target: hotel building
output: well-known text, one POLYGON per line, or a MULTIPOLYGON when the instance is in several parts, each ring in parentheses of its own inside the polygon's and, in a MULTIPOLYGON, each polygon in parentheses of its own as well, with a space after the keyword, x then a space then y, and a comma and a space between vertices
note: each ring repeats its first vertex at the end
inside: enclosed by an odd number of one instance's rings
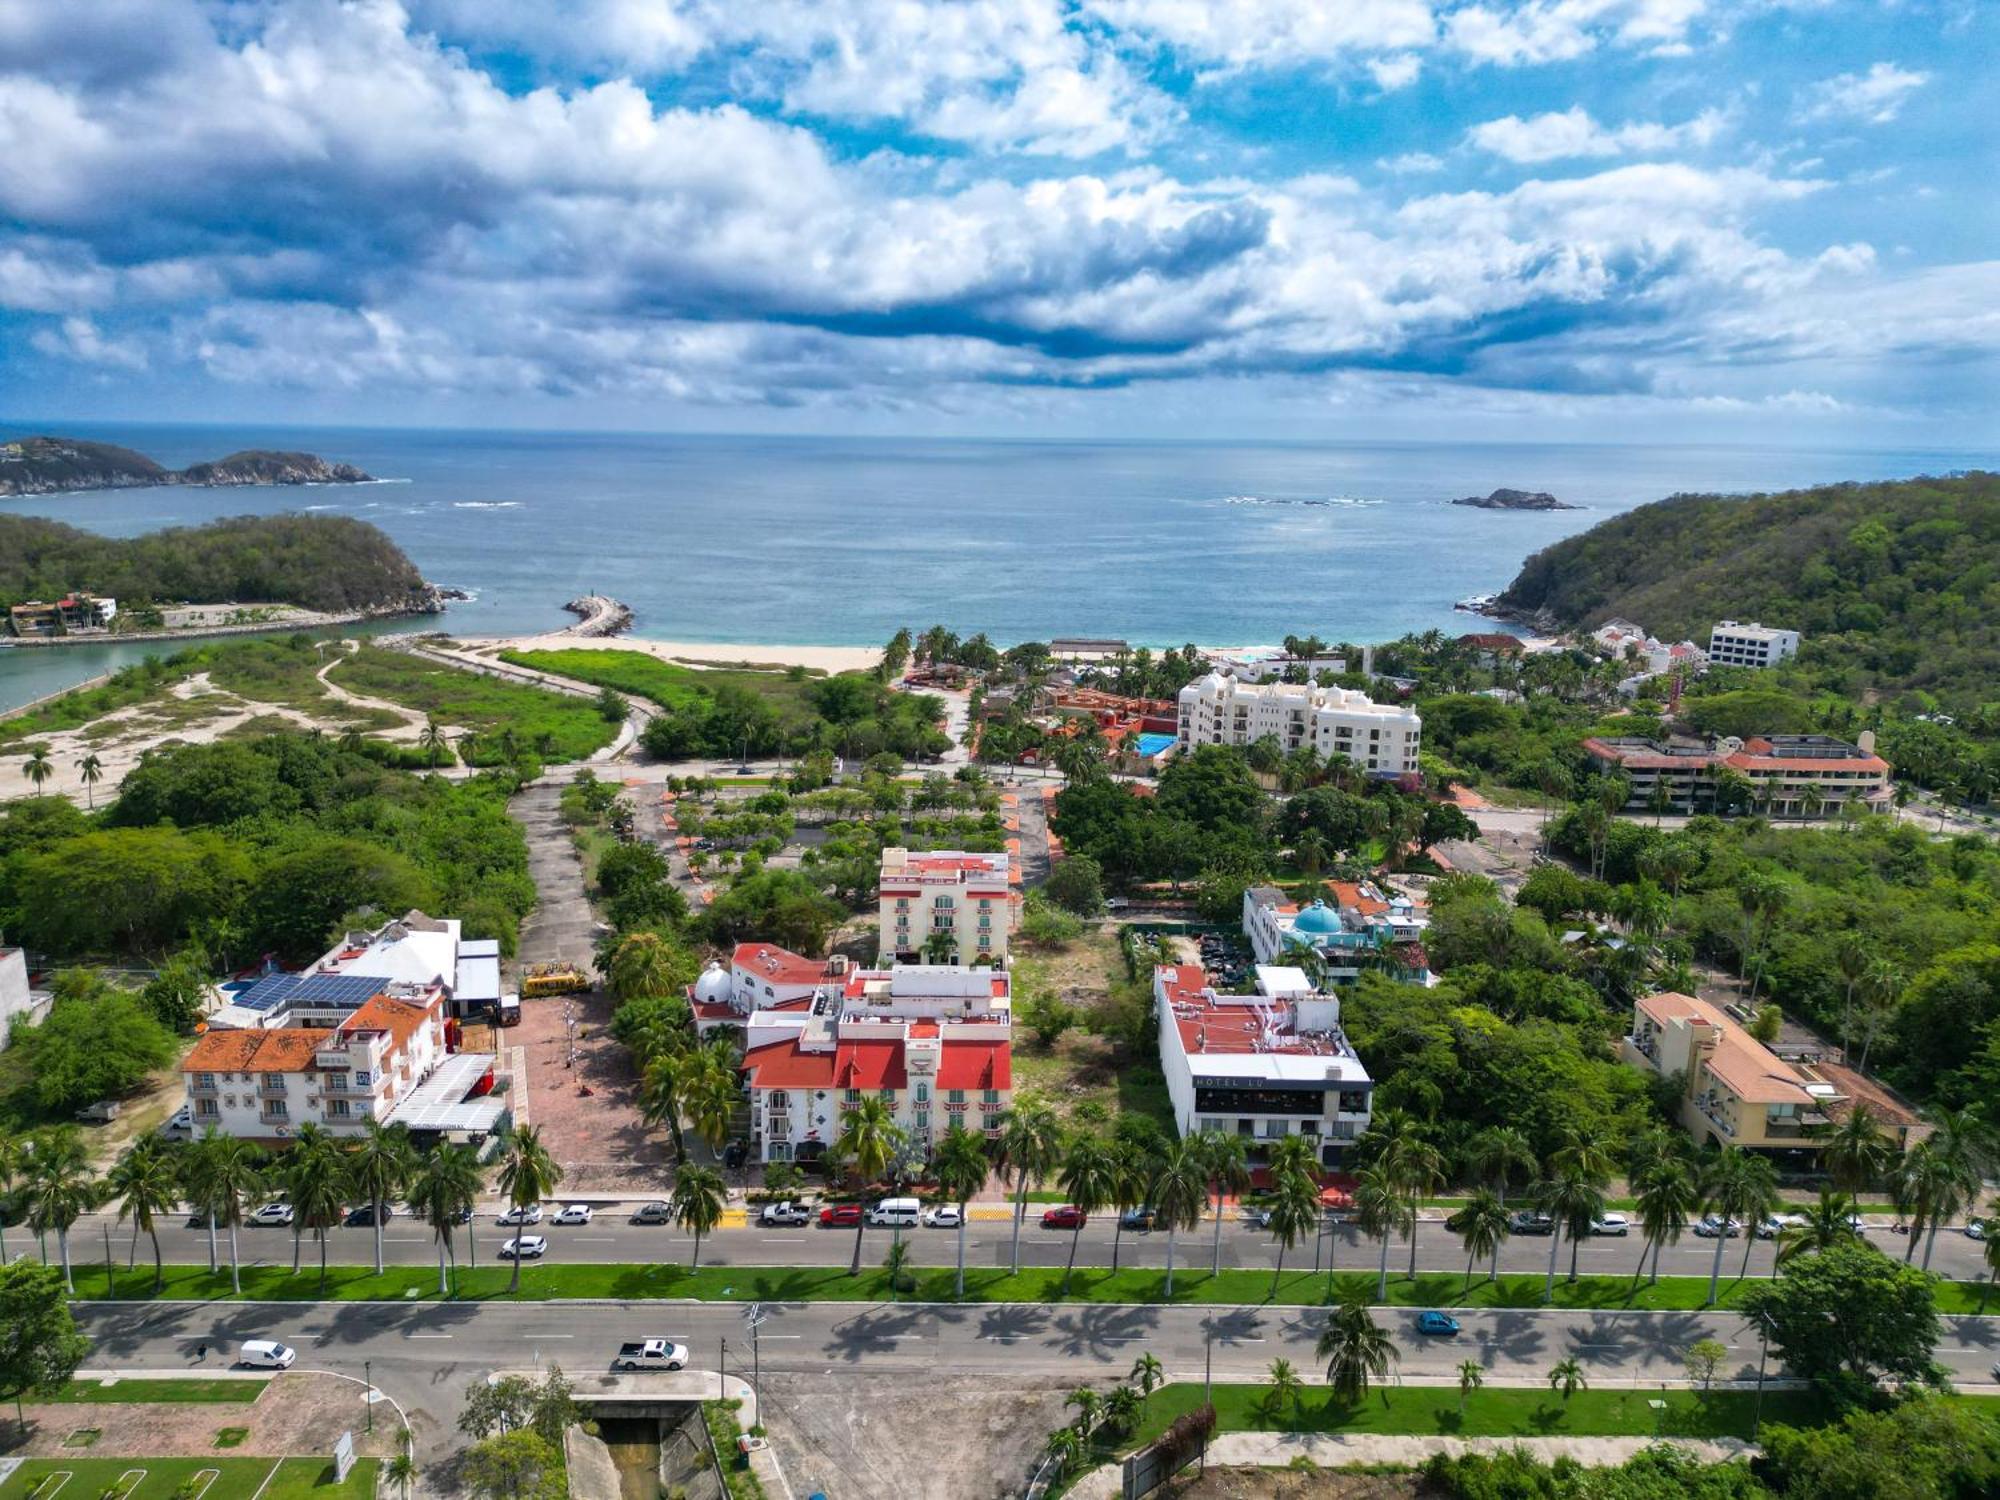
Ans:
POLYGON ((1183 751, 1208 744, 1245 746, 1269 736, 1286 752, 1309 746, 1322 757, 1340 753, 1371 775, 1388 779, 1417 774, 1422 720, 1413 708, 1375 702, 1363 693, 1348 689, 1274 683, 1250 683, 1222 673, 1210 673, 1180 690, 1178 705, 1178 742, 1183 751))

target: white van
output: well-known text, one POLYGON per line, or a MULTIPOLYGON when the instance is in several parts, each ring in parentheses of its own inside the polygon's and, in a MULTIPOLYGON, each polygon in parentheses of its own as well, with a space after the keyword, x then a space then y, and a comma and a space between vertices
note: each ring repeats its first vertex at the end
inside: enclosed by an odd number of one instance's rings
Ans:
POLYGON ((237 1362, 241 1366, 282 1370, 290 1368, 296 1359, 296 1351, 280 1342, 269 1340, 249 1340, 241 1345, 237 1362))
POLYGON ((881 1227, 917 1227, 920 1221, 921 1207, 919 1200, 913 1197, 901 1197, 882 1199, 867 1210, 866 1219, 867 1225, 881 1227))

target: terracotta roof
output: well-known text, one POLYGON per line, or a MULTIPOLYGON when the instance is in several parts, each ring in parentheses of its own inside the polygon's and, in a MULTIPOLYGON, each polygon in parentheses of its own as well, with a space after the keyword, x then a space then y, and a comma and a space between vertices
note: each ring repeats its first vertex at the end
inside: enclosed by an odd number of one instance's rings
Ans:
POLYGON ((1283 1032, 1276 1047, 1259 1045, 1265 1018, 1275 1009, 1284 1009, 1276 1002, 1252 1003, 1219 1003, 1207 993, 1210 981, 1202 965, 1165 966, 1174 975, 1168 985, 1168 997, 1183 1047, 1190 1058, 1207 1055, 1266 1053, 1276 1052, 1307 1056, 1321 1054, 1323 1049, 1291 1032, 1283 1032))
POLYGON ((1878 775, 1887 775, 1891 768, 1880 757, 1858 753, 1840 757, 1784 757, 1767 754, 1752 753, 1746 750, 1726 757, 1725 763, 1744 772, 1765 771, 1823 772, 1829 771, 1862 772, 1878 775))
POLYGON ((861 1090, 902 1089, 907 1086, 902 1040, 897 1038, 842 1041, 834 1056, 833 1080, 836 1087, 861 1090))
POLYGON ((1365 916, 1384 915, 1391 909, 1389 903, 1364 895, 1358 882, 1329 880, 1324 884, 1332 892, 1341 908, 1358 911, 1365 916))
POLYGON ((181 1064, 181 1072, 233 1072, 270 1073, 308 1071, 316 1051, 331 1040, 333 1033, 325 1029, 280 1028, 264 1030, 212 1031, 203 1036, 181 1064))
POLYGON ((1662 992, 1638 999, 1637 1009, 1659 1022, 1686 1021, 1707 1025, 1716 1031, 1716 1043, 1705 1059, 1706 1067, 1745 1103, 1816 1104, 1822 1102, 1807 1092, 1803 1076, 1710 1002, 1675 992, 1662 992))
POLYGON ((832 1052, 807 1053, 801 1050, 796 1039, 788 1039, 748 1050, 740 1066, 755 1088, 826 1088, 832 1086, 835 1056, 832 1052))
POLYGON ((951 1041, 942 1046, 936 1086, 943 1089, 990 1089, 1005 1090, 1011 1088, 1011 1046, 1006 1040, 996 1041, 951 1041))
POLYGON ((768 983, 788 985, 817 985, 828 977, 826 961, 804 957, 776 945, 765 943, 744 943, 736 946, 732 954, 732 967, 743 969, 768 983))
POLYGON ((389 1032, 395 1048, 402 1049, 432 1016, 432 1009, 378 994, 355 1011, 337 1029, 342 1032, 381 1030, 389 1032))

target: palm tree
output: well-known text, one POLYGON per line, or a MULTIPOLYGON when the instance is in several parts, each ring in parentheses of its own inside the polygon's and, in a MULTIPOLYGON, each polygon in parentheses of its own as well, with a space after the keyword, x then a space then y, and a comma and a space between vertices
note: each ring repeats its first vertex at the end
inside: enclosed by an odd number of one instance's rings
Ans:
POLYGON ((1011 1169, 1015 1177, 1015 1189, 1010 1274, 1018 1274, 1020 1237, 1026 1209, 1026 1199, 1031 1183, 1038 1185, 1053 1170, 1061 1154, 1061 1123, 1051 1108, 1039 1098, 1024 1095, 1005 1116, 995 1150, 996 1160, 1003 1174, 1011 1169))
POLYGON ((1144 1408, 1139 1394, 1128 1385, 1120 1385, 1110 1392, 1103 1403, 1103 1418, 1112 1429, 1121 1433, 1129 1433, 1136 1424, 1144 1408))
POLYGON ((1053 1430, 1046 1441, 1045 1450, 1048 1456, 1056 1462, 1059 1476, 1067 1474, 1081 1459, 1084 1449, 1083 1441, 1074 1427, 1064 1426, 1053 1430))
MULTIPOLYGON (((522 1210, 535 1206, 551 1194, 562 1179, 563 1173, 543 1142, 537 1127, 516 1124, 502 1142, 502 1166, 495 1182, 513 1209, 522 1210)), ((517 1254, 512 1257, 509 1291, 518 1291, 522 1256, 517 1254)))
POLYGON ((685 1094, 689 1093, 699 1065, 695 1056, 684 1051, 657 1055, 646 1067, 642 1078, 640 1095, 641 1119, 650 1126, 666 1125, 677 1165, 685 1162, 687 1157, 682 1119, 685 1094))
POLYGON ((1887 1175, 1896 1155, 1893 1147, 1877 1123, 1874 1113, 1866 1103, 1856 1102, 1822 1140, 1820 1160, 1836 1187, 1847 1193, 1858 1193, 1870 1189, 1887 1175))
MULTIPOLYGON (((1493 1188, 1501 1207, 1505 1206, 1510 1181, 1517 1172, 1524 1176, 1533 1172, 1539 1166, 1539 1158, 1524 1133, 1516 1127, 1497 1126, 1486 1128, 1473 1137, 1464 1151, 1465 1164, 1478 1180, 1493 1188)), ((1498 1245, 1495 1245, 1491 1274, 1497 1281, 1498 1269, 1498 1245)))
POLYGON ((1535 1195, 1537 1209, 1551 1218, 1550 1235, 1551 1243, 1544 1302, 1552 1302, 1558 1245, 1567 1233, 1572 1243, 1571 1281, 1576 1279, 1576 1242, 1590 1232, 1590 1225, 1602 1211, 1603 1199, 1598 1184, 1582 1170, 1572 1167, 1539 1185, 1535 1195))
POLYGON ((1139 1388, 1142 1400, 1150 1398, 1151 1393, 1164 1381, 1163 1367, 1157 1357, 1148 1351, 1137 1357, 1128 1376, 1139 1388))
POLYGON ((1292 1169, 1279 1179, 1275 1198, 1269 1209, 1268 1228, 1279 1248, 1270 1296, 1275 1299, 1281 1280, 1285 1253, 1297 1243, 1319 1227, 1322 1211, 1317 1178, 1292 1169))
POLYGON ((1069 1292, 1081 1230, 1087 1215, 1100 1210, 1115 1198, 1118 1187, 1118 1167, 1112 1149, 1104 1139, 1092 1133, 1080 1132, 1071 1138, 1065 1149, 1058 1180, 1067 1199, 1078 1211, 1062 1288, 1063 1296, 1069 1292))
POLYGON ((1898 1207, 1911 1215, 1905 1261, 1912 1259, 1918 1238, 1925 1239, 1924 1269, 1928 1268, 1939 1224, 1953 1216, 1979 1190, 1985 1156, 1977 1125, 1966 1112, 1939 1111, 1937 1130, 1905 1155, 1895 1173, 1893 1187, 1898 1207))
POLYGON ((1789 887, 1778 877, 1765 871, 1752 869, 1740 876, 1737 885, 1739 904, 1745 916, 1744 959, 1744 974, 1752 980, 1746 1004, 1754 1006, 1762 975, 1760 934, 1768 938, 1771 921, 1789 900, 1789 887))
POLYGON ((320 1252, 320 1292, 324 1295, 326 1276, 326 1238, 328 1230, 339 1222, 351 1185, 348 1158, 340 1143, 312 1121, 302 1124, 278 1171, 294 1210, 295 1269, 296 1273, 298 1236, 303 1228, 312 1228, 320 1252))
POLYGON ((1907 974, 1893 959, 1877 958, 1870 965, 1862 986, 1864 1005, 1862 1024, 1864 1044, 1857 1068, 1864 1073, 1873 1042, 1881 1027, 1894 1012, 1901 992, 1907 980, 1907 974))
POLYGON ((1288 1403, 1296 1414, 1303 1391, 1303 1383, 1291 1362, 1283 1358, 1273 1359, 1269 1369, 1270 1384, 1267 1399, 1273 1413, 1288 1403))
POLYGON ((1755 1229, 1776 1212, 1781 1202, 1775 1164, 1768 1156, 1749 1152, 1744 1161, 1741 1174, 1741 1215, 1745 1224, 1745 1249, 1738 1280, 1747 1275, 1748 1264, 1756 1242, 1755 1229))
POLYGON ((94 809, 94 787, 103 777, 104 772, 101 758, 93 751, 78 759, 75 763, 87 792, 87 808, 94 809))
POLYGON ((419 1163, 408 1191, 412 1210, 432 1229, 439 1255, 440 1297, 452 1294, 447 1267, 448 1256, 455 1263, 453 1242, 456 1226, 470 1215, 482 1181, 474 1148, 440 1145, 419 1163))
POLYGON ((38 795, 55 770, 46 746, 37 745, 25 760, 22 769, 23 774, 31 783, 38 795))
POLYGON ((427 714, 424 725, 417 737, 418 746, 425 752, 430 765, 433 769, 437 766, 440 756, 450 752, 449 737, 433 716, 427 714))
POLYGON ((1460 1363, 1457 1369, 1459 1397, 1459 1413, 1462 1418, 1469 1395, 1483 1387, 1484 1379, 1483 1366, 1476 1360, 1468 1359, 1460 1363))
POLYGON ((1781 1269, 1800 1254, 1819 1252, 1841 1242, 1858 1240, 1860 1236, 1850 1223, 1856 1202, 1846 1194, 1823 1188, 1815 1205, 1806 1212, 1803 1224, 1787 1227, 1778 1235, 1775 1258, 1776 1265, 1781 1269))
POLYGON ((0 1135, 0 1266, 9 1263, 11 1258, 6 1249, 4 1230, 12 1193, 23 1167, 24 1161, 22 1143, 14 1136, 0 1135))
POLYGON ((413 1458, 406 1446, 390 1460, 383 1472, 390 1481, 398 1485, 404 1500, 408 1500, 411 1485, 416 1473, 416 1466, 413 1458))
POLYGON ((164 1139, 156 1134, 141 1136, 120 1158, 105 1179, 104 1188, 118 1203, 118 1221, 132 1220, 135 1235, 144 1231, 151 1241, 155 1260, 154 1296, 159 1294, 163 1281, 163 1263, 158 1236, 158 1215, 171 1211, 180 1202, 181 1186, 179 1169, 164 1139))
POLYGON ((1080 1386, 1070 1391, 1065 1398, 1064 1404, 1075 1408, 1077 1413, 1073 1425, 1079 1433, 1086 1434, 1094 1423, 1101 1403, 1100 1396, 1088 1386, 1080 1386))
POLYGON ((405 1193, 416 1161, 406 1126, 387 1126, 373 1117, 367 1121, 366 1132, 349 1159, 354 1190, 369 1203, 373 1217, 374 1263, 377 1276, 383 1273, 383 1219, 390 1199, 405 1193))
POLYGON ((1363 1235, 1381 1240, 1381 1251, 1377 1300, 1386 1303, 1387 1264, 1391 1236, 1405 1225, 1408 1208, 1401 1187, 1380 1164, 1363 1169, 1357 1176, 1357 1185, 1353 1195, 1357 1223, 1363 1235))
POLYGON ((695 1055, 694 1078, 689 1087, 686 1108, 697 1135, 715 1152, 719 1153, 727 1140, 742 1094, 731 1049, 726 1042, 713 1044, 695 1055))
POLYGON ((1984 1315, 1988 1297, 1996 1283, 2000 1283, 2000 1198, 1996 1198, 1988 1207, 1988 1212, 1983 1222, 1984 1238, 1981 1252, 1990 1272, 1988 1282, 1982 1287, 1979 1314, 1984 1315))
POLYGON ((1168 1233, 1165 1282, 1165 1295, 1170 1301, 1173 1295, 1176 1244, 1179 1231, 1197 1226, 1206 1196, 1207 1171, 1198 1147, 1193 1141, 1183 1140, 1170 1145, 1155 1177, 1150 1195, 1157 1222, 1165 1226, 1168 1233))
POLYGON ((1479 1258, 1491 1255, 1497 1268, 1498 1251, 1510 1235, 1510 1219, 1507 1211, 1496 1194, 1488 1188, 1478 1188, 1473 1194, 1469 1202, 1448 1220, 1447 1226, 1460 1234, 1467 1254, 1467 1272, 1465 1289, 1461 1298, 1468 1296, 1472 1285, 1474 1262, 1479 1258))
POLYGON ((704 1235, 714 1229, 721 1219, 726 1199, 726 1187, 720 1173, 709 1166, 682 1166, 677 1172, 670 1203, 676 1224, 694 1236, 690 1270, 698 1269, 700 1243, 704 1235))
POLYGON ((1716 1158, 1707 1165, 1699 1183, 1702 1205, 1722 1220, 1716 1240, 1707 1305, 1713 1306, 1717 1299, 1721 1264, 1729 1220, 1744 1220, 1743 1229, 1746 1236, 1754 1235, 1754 1225, 1747 1221, 1748 1205, 1757 1191, 1752 1179, 1757 1170, 1749 1165, 1751 1158, 1738 1147, 1724 1146, 1716 1158))
MULTIPOLYGON (((875 1181, 896 1156, 903 1144, 903 1132, 896 1124, 890 1106, 878 1096, 870 1095, 844 1113, 841 1128, 833 1148, 835 1156, 845 1161, 864 1184, 875 1181)), ((857 1223, 850 1275, 859 1275, 865 1219, 857 1223)))
POLYGON ((1550 1371, 1549 1380, 1552 1389, 1558 1390, 1565 1405, 1577 1389, 1588 1389, 1588 1383, 1581 1365, 1574 1356, 1561 1359, 1550 1371))
POLYGON ((605 984, 615 999, 619 1001, 676 993, 677 985, 676 966, 678 961, 675 952, 666 939, 656 932, 640 931, 627 934, 611 947, 603 962, 605 984))
POLYGON ((1423 1199, 1441 1189, 1445 1180, 1445 1170, 1442 1156, 1435 1147, 1420 1141, 1413 1141, 1399 1154, 1394 1166, 1395 1180, 1407 1198, 1406 1220, 1409 1248, 1408 1278, 1416 1279, 1417 1230, 1420 1220, 1419 1205, 1423 1199))
POLYGON ((1240 1194, 1248 1189, 1251 1179, 1247 1163, 1247 1145, 1240 1134, 1210 1130, 1199 1133, 1192 1139, 1206 1178, 1214 1220, 1212 1234, 1212 1276, 1220 1272, 1220 1233, 1223 1215, 1223 1201, 1226 1194, 1240 1194))
MULTIPOLYGON (((1142 1206, 1151 1179, 1153 1164, 1144 1145, 1137 1141, 1114 1137, 1111 1144, 1116 1182, 1112 1205, 1117 1210, 1142 1206)), ((1112 1269, 1114 1273, 1119 1269, 1123 1233, 1125 1225, 1124 1214, 1120 1212, 1114 1226, 1112 1269)))
POLYGON ((37 1134, 30 1142, 30 1154, 26 1160, 26 1205, 28 1226, 40 1237, 52 1229, 56 1232, 66 1286, 73 1296, 75 1288, 69 1253, 68 1231, 80 1215, 95 1206, 98 1198, 97 1185, 90 1176, 87 1156, 75 1126, 64 1126, 37 1134))
POLYGON ((984 1187, 990 1171, 984 1138, 966 1129, 955 1117, 933 1153, 930 1169, 939 1189, 959 1207, 955 1296, 962 1299, 964 1295, 964 1279, 967 1211, 970 1199, 984 1187))
POLYGON ((1328 1315, 1326 1324, 1316 1344, 1316 1357, 1326 1362, 1329 1382, 1337 1399, 1347 1406, 1356 1405, 1366 1397, 1372 1380, 1385 1378, 1392 1363, 1399 1361, 1399 1352, 1390 1336, 1375 1323, 1366 1304, 1358 1297, 1347 1300, 1328 1315))
POLYGON ((1662 1246, 1678 1243, 1689 1219, 1702 1201, 1695 1179, 1685 1162, 1675 1158, 1658 1159, 1633 1178, 1642 1235, 1640 1265, 1635 1269, 1634 1284, 1644 1269, 1648 1249, 1653 1254, 1652 1283, 1657 1283, 1662 1246))

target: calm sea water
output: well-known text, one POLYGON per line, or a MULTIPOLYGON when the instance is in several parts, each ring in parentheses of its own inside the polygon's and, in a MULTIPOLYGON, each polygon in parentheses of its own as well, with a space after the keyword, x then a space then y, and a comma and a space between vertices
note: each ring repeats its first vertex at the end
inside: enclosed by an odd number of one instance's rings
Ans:
MULTIPOLYGON (((1682 491, 1750 492, 1836 480, 1898 477, 1991 463, 1991 455, 1940 451, 1828 452, 1744 447, 970 442, 63 424, 54 431, 130 445, 173 467, 243 447, 299 448, 358 464, 387 483, 304 489, 139 489, 0 501, 0 506, 119 536, 241 513, 303 509, 356 516, 382 526, 433 580, 477 595, 451 611, 446 627, 461 634, 523 633, 565 625, 564 600, 597 591, 630 603, 641 635, 722 643, 869 644, 938 621, 1003 642, 1068 634, 1112 635, 1151 645, 1273 642, 1289 631, 1379 641, 1411 630, 1468 628, 1453 601, 1504 587, 1527 553, 1634 505, 1682 491), (1446 503, 1501 486, 1546 490, 1583 509, 1549 513, 1487 512, 1446 503)), ((0 651, 0 707, 145 654, 143 647, 0 651)), ((0 437, 52 430, 0 423, 0 437)))

